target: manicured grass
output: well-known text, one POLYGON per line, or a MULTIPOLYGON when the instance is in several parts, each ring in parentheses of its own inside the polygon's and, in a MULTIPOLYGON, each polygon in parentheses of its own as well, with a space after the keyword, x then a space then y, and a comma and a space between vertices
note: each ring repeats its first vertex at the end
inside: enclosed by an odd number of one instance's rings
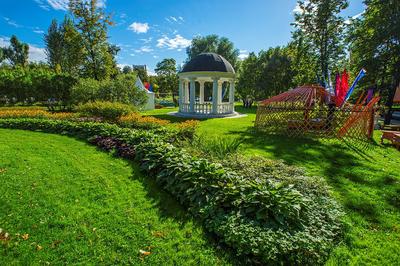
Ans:
POLYGON ((0 228, 11 235, 10 241, 0 241, 0 264, 6 265, 13 264, 25 265, 38 264, 70 264, 93 265, 102 264, 113 265, 117 264, 176 265, 221 265, 230 264, 233 260, 205 235, 201 227, 190 218, 171 197, 157 188, 150 177, 143 176, 135 165, 106 153, 96 150, 96 148, 85 143, 68 137, 36 132, 0 129, 0 228), (140 254, 140 250, 152 253, 146 256, 140 254))
MULTIPOLYGON (((247 117, 231 119, 210 119, 201 121, 198 135, 208 137, 221 137, 240 138, 243 142, 241 152, 248 155, 256 154, 270 158, 283 160, 287 163, 305 168, 310 175, 324 176, 332 188, 333 194, 343 206, 346 213, 345 221, 347 225, 343 242, 333 251, 327 265, 341 265, 345 264, 356 265, 398 265, 400 258, 400 152, 388 145, 380 145, 378 141, 381 133, 376 131, 374 137, 374 142, 368 145, 342 142, 334 140, 322 140, 296 139, 279 136, 261 135, 253 130, 256 108, 247 110, 237 105, 236 110, 242 113, 247 113, 247 117)), ((148 112, 146 114, 174 121, 180 120, 166 115, 174 109, 161 109, 148 112)))

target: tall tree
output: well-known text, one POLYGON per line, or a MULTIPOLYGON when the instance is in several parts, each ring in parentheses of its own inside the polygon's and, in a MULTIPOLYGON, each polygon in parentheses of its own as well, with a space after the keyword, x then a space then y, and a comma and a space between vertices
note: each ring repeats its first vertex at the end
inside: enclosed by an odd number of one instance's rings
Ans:
POLYGON ((4 52, 4 48, 2 47, 0 47, 0 63, 2 63, 5 58, 4 52))
POLYGON ((75 26, 79 31, 82 37, 82 43, 85 49, 86 53, 84 67, 84 71, 87 76, 92 77, 98 80, 106 79, 118 72, 115 62, 114 56, 117 50, 108 43, 107 36, 107 27, 113 24, 109 15, 105 14, 104 10, 98 7, 97 0, 83 1, 85 0, 70 0, 69 8, 75 19, 75 26))
POLYGON ((62 28, 58 24, 56 19, 53 19, 48 29, 47 33, 44 37, 44 41, 46 46, 45 51, 47 59, 49 66, 58 72, 62 71, 61 70, 64 59, 63 57, 64 55, 64 37, 62 28))
POLYGON ((258 94, 258 82, 260 74, 260 69, 257 55, 253 52, 251 52, 248 57, 241 62, 241 66, 238 72, 237 87, 237 92, 240 96, 243 102, 244 107, 249 107, 247 99, 253 99, 257 98, 258 94))
POLYGON ((176 67, 176 63, 175 59, 171 58, 167 58, 160 61, 162 62, 157 63, 155 71, 157 74, 158 85, 160 86, 160 92, 169 93, 177 93, 178 85, 178 80, 176 67))
POLYGON ((391 111, 395 90, 400 82, 400 2, 397 0, 388 0, 384 1, 376 0, 364 0, 367 7, 361 18, 355 20, 351 29, 350 42, 351 61, 356 69, 363 67, 367 70, 367 81, 366 85, 373 84, 377 85, 381 90, 381 96, 384 97, 388 111, 385 118, 385 123, 390 123, 391 115, 391 111))
POLYGON ((13 66, 21 66, 25 67, 28 63, 29 51, 29 45, 25 43, 20 42, 17 37, 13 35, 10 40, 10 46, 4 49, 5 56, 10 62, 13 66))
POLYGON ((293 37, 301 37, 303 42, 308 42, 311 52, 317 55, 317 72, 321 74, 324 79, 327 80, 329 68, 338 63, 338 61, 343 60, 344 52, 344 43, 343 45, 345 27, 344 20, 340 15, 341 11, 348 7, 348 0, 298 0, 297 2, 299 11, 295 13, 295 23, 293 24, 297 30, 293 37))
POLYGON ((217 53, 222 56, 230 62, 234 68, 238 65, 237 64, 239 54, 239 50, 235 48, 233 43, 229 39, 225 37, 220 37, 217 35, 210 35, 202 37, 200 36, 193 39, 191 44, 186 51, 188 56, 188 60, 189 60, 198 55, 202 53, 211 52, 217 53))
POLYGON ((64 19, 62 26, 63 42, 63 49, 64 47, 63 57, 62 70, 72 75, 77 76, 81 74, 81 71, 84 64, 85 50, 83 44, 82 37, 75 27, 73 22, 71 18, 66 16, 64 19))

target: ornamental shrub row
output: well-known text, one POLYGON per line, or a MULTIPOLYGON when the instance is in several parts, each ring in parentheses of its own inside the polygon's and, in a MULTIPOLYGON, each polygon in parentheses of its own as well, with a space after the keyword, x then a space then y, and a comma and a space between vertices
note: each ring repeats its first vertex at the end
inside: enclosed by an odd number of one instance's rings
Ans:
POLYGON ((165 135, 153 131, 131 130, 114 125, 98 123, 32 119, 0 119, 0 127, 36 130, 82 137, 106 150, 115 150, 122 156, 135 159, 144 171, 155 178, 157 183, 171 194, 195 216, 201 220, 208 231, 215 233, 222 241, 236 249, 238 254, 250 256, 267 264, 306 264, 310 265, 321 264, 326 260, 330 249, 340 234, 340 212, 333 200, 324 193, 303 194, 288 182, 279 182, 279 177, 272 181, 267 178, 251 178, 240 175, 217 164, 190 155, 183 149, 173 146, 165 135))

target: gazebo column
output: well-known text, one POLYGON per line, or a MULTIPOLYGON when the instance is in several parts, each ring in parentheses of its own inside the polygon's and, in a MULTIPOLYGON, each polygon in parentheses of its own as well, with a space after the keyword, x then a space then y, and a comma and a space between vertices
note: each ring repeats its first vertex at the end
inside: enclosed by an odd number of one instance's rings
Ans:
POLYGON ((222 86, 223 82, 222 81, 218 81, 218 104, 221 104, 223 99, 222 90, 222 86))
POLYGON ((212 102, 212 113, 214 114, 218 114, 218 110, 219 96, 219 78, 214 78, 213 81, 213 85, 212 102))
POLYGON ((231 104, 232 112, 234 111, 234 96, 235 84, 234 82, 236 81, 232 80, 230 82, 229 97, 229 103, 231 104))
POLYGON ((179 112, 181 112, 183 107, 183 99, 184 95, 183 84, 183 80, 181 79, 179 79, 179 112))
POLYGON ((205 81, 201 80, 203 81, 199 81, 200 85, 199 101, 200 104, 203 104, 204 102, 204 87, 205 81))
POLYGON ((189 85, 188 81, 185 80, 184 83, 184 101, 186 104, 189 103, 189 85))
POLYGON ((195 112, 195 80, 196 79, 192 78, 190 80, 190 112, 193 113, 195 112))

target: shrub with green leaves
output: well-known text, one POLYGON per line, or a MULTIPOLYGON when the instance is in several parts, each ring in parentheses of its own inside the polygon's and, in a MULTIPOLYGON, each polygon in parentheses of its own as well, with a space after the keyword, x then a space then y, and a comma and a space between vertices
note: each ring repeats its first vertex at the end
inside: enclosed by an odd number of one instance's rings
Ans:
POLYGON ((257 161, 255 165, 249 162, 242 162, 239 157, 231 164, 224 167, 220 164, 197 158, 191 155, 183 149, 173 146, 164 134, 157 134, 153 131, 133 130, 104 123, 96 123, 33 119, 24 119, 0 119, 0 127, 36 130, 64 134, 91 139, 96 138, 93 142, 109 150, 116 149, 118 154, 124 154, 129 158, 135 155, 135 159, 149 176, 155 177, 157 183, 171 194, 195 216, 202 221, 207 230, 214 233, 225 243, 236 249, 238 254, 253 256, 253 260, 267 264, 299 264, 311 265, 322 264, 326 259, 330 250, 340 236, 341 227, 340 218, 342 213, 324 185, 320 182, 314 185, 313 180, 303 175, 301 171, 294 168, 281 168, 279 163, 271 163, 262 170, 262 162, 257 161), (245 166, 251 168, 251 172, 245 172, 245 166))
POLYGON ((110 102, 97 101, 93 102, 89 102, 82 104, 77 107, 77 111, 85 116, 100 117, 106 120, 115 121, 120 117, 128 114, 135 111, 134 107, 130 105, 114 102, 110 102))

